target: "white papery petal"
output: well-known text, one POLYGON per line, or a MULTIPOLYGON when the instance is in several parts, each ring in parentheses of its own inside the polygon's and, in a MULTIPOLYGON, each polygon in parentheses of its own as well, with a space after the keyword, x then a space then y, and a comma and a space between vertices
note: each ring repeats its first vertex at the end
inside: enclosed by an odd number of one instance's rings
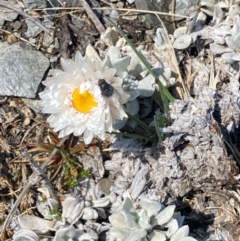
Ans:
POLYGON ((116 68, 109 68, 103 65, 103 63, 93 54, 87 57, 83 57, 78 51, 75 57, 75 61, 69 60, 61 59, 61 63, 64 71, 58 70, 51 70, 52 77, 46 79, 43 83, 46 87, 44 91, 40 93, 42 110, 45 113, 51 114, 50 115, 47 120, 55 132, 59 131, 59 137, 63 137, 72 133, 77 136, 83 134, 83 138, 86 144, 89 144, 95 135, 104 140, 105 138, 106 132, 111 132, 116 121, 127 117, 122 105, 126 102, 129 95, 122 90, 122 79, 115 76, 116 72, 116 68), (72 101, 72 94, 78 87, 81 93, 87 91, 92 95, 97 106, 89 108, 89 112, 81 112, 74 108, 72 101), (98 79, 104 79, 107 83, 111 84, 114 89, 114 94, 109 97, 104 96, 101 92, 100 86, 98 84, 98 79), (89 58, 94 55, 94 59, 89 58))

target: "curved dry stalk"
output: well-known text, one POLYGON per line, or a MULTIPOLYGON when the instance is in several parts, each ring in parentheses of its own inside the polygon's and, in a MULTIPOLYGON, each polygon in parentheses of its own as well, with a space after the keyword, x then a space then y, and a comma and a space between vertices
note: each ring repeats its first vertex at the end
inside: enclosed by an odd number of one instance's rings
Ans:
POLYGON ((180 99, 184 99, 190 96, 190 95, 189 91, 184 81, 183 80, 178 64, 178 62, 175 53, 174 49, 170 40, 166 29, 164 24, 158 15, 156 13, 156 16, 162 25, 163 29, 165 33, 170 47, 172 58, 173 64, 176 70, 179 77, 179 80, 182 86, 183 87, 176 87, 176 90, 179 95, 182 98, 180 99))
MULTIPOLYGON (((172 1, 171 5, 172 4, 171 8, 171 12, 174 13, 175 13, 175 9, 176 1, 174 0, 172 0, 172 1)), ((173 14, 171 17, 172 19, 174 30, 176 29, 175 17, 173 14)))
POLYGON ((48 34, 50 34, 50 31, 45 27, 38 21, 29 15, 20 8, 15 8, 17 7, 12 6, 6 2, 0 1, 0 6, 1 6, 8 9, 13 10, 15 12, 16 12, 24 17, 28 19, 43 30, 45 32, 48 34))
POLYGON ((84 9, 87 13, 88 15, 91 19, 95 26, 99 32, 100 34, 104 32, 105 32, 105 28, 104 27, 96 15, 92 10, 86 1, 87 0, 80 0, 80 2, 84 9))
MULTIPOLYGON (((19 205, 22 199, 27 192, 30 188, 33 185, 41 180, 41 179, 40 175, 36 172, 35 172, 29 177, 27 185, 24 188, 20 194, 18 198, 15 202, 10 211, 2 227, 1 233, 0 234, 0 238, 1 238, 4 232, 4 231, 9 223, 9 222, 12 217, 12 216, 19 205)), ((49 163, 53 157, 57 152, 58 151, 58 147, 61 147, 68 137, 67 135, 66 137, 62 138, 62 140, 58 143, 45 162, 40 166, 41 170, 45 170, 44 169, 49 163)))
MULTIPOLYGON (((183 18, 188 18, 188 16, 176 14, 169 13, 156 11, 147 10, 133 9, 120 8, 116 8, 115 10, 129 12, 145 13, 161 15, 166 16, 171 16, 183 18)), ((46 8, 32 9, 35 11, 52 10, 75 10, 72 12, 78 12, 80 9, 81 11, 85 10, 81 7, 56 7, 52 8, 46 8)), ((106 7, 94 7, 91 9, 96 10, 111 10, 114 8, 106 7)), ((53 16, 55 15, 50 15, 53 16)))
POLYGON ((238 219, 238 215, 236 214, 234 214, 234 212, 226 208, 220 207, 207 207, 202 210, 206 210, 219 209, 229 212, 231 214, 232 214, 233 217, 237 220, 238 219))

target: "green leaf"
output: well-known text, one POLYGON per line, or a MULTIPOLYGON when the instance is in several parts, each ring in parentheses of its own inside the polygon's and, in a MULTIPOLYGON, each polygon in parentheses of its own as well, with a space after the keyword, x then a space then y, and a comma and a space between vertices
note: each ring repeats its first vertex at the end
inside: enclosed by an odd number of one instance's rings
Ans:
POLYGON ((154 124, 156 131, 157 134, 160 142, 163 142, 164 139, 159 130, 159 122, 156 116, 154 116, 154 124))
POLYGON ((165 86, 161 83, 156 75, 151 68, 151 66, 150 65, 142 54, 142 53, 138 51, 131 41, 130 41, 122 30, 112 21, 107 17, 105 17, 118 31, 126 41, 135 53, 140 59, 147 69, 150 74, 155 78, 159 86, 160 96, 160 97, 155 94, 154 97, 155 101, 159 104, 159 106, 164 108, 163 110, 164 112, 168 112, 169 109, 168 104, 168 99, 170 102, 174 102, 174 98, 173 97, 165 86))
POLYGON ((152 135, 154 134, 154 130, 142 121, 136 117, 132 115, 128 112, 126 112, 129 118, 133 120, 139 124, 139 126, 141 126, 148 134, 152 135))

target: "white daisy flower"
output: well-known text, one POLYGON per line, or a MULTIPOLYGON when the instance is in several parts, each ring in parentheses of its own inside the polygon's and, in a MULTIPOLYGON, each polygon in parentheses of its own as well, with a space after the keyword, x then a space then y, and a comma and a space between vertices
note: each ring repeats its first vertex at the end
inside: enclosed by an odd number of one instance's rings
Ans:
POLYGON ((121 119, 127 116, 123 108, 122 104, 126 103, 129 95, 122 90, 122 79, 115 76, 116 69, 103 66, 102 62, 95 59, 93 60, 88 57, 83 57, 78 51, 75 57, 75 61, 69 60, 61 59, 61 63, 64 71, 54 69, 50 70, 52 77, 46 79, 43 83, 46 87, 44 91, 40 95, 43 114, 44 113, 50 114, 47 120, 55 132, 59 131, 59 136, 63 137, 72 133, 77 136, 83 134, 84 143, 89 144, 94 136, 95 135, 104 140, 106 132, 112 132, 113 128, 112 127, 116 120, 121 119))

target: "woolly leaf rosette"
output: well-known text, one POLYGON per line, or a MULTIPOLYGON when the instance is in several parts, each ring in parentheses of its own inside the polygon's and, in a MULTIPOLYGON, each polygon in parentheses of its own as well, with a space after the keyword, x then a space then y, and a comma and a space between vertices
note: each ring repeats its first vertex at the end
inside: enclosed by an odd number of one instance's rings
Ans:
POLYGON ((127 116, 122 105, 127 102, 129 95, 122 90, 122 79, 115 76, 116 72, 116 68, 109 68, 100 61, 86 56, 84 57, 78 52, 77 52, 74 60, 69 60, 61 59, 61 63, 63 70, 54 69, 50 70, 51 77, 42 82, 46 87, 44 91, 40 93, 42 112, 50 115, 47 120, 52 128, 57 132, 59 131, 59 137, 63 137, 72 133, 76 136, 83 134, 84 143, 89 144, 95 135, 104 141, 106 132, 112 132, 116 120, 121 120, 127 116), (103 88, 112 88, 112 93, 107 96, 103 94, 103 88), (105 85, 100 89, 99 80, 104 80, 105 85))

